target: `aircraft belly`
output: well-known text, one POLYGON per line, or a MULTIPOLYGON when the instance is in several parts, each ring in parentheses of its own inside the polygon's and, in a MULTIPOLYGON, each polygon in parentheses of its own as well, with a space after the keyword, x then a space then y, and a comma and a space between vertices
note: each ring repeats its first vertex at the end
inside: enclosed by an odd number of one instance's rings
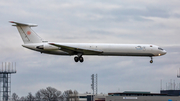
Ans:
POLYGON ((101 55, 112 56, 154 56, 154 54, 150 53, 125 53, 127 52, 122 53, 116 52, 118 53, 114 52, 106 52, 101 55))
POLYGON ((137 50, 133 47, 120 47, 122 48, 111 49, 104 51, 105 52, 101 55, 114 56, 154 56, 154 54, 153 54, 148 50, 137 50))

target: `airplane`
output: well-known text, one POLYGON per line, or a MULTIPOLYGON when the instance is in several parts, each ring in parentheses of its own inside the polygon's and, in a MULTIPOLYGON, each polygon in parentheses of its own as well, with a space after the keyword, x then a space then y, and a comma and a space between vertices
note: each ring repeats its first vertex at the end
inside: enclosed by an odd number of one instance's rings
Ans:
POLYGON ((56 55, 66 55, 70 56, 75 55, 74 60, 76 62, 80 61, 82 63, 84 60, 83 55, 87 55, 106 56, 142 56, 149 57, 151 58, 150 63, 153 63, 153 57, 156 56, 161 56, 166 54, 167 52, 163 49, 156 45, 150 44, 117 44, 89 43, 61 43, 51 42, 45 41, 34 32, 31 28, 32 27, 37 27, 37 24, 25 23, 23 23, 12 21, 9 22, 14 24, 11 26, 16 26, 24 43, 22 46, 31 50, 37 51, 41 53, 51 54, 56 55))

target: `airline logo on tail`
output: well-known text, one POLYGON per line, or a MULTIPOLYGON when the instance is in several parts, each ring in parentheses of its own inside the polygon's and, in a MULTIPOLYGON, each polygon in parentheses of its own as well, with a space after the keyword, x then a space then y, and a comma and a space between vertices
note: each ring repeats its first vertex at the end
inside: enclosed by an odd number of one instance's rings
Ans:
POLYGON ((31 31, 27 31, 27 35, 30 35, 31 33, 31 31))

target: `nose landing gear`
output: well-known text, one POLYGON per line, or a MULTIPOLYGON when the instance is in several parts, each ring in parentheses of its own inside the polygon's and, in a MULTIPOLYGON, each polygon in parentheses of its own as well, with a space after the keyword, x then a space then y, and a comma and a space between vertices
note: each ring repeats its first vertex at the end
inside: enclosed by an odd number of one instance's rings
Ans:
POLYGON ((150 63, 153 63, 153 58, 151 57, 150 63))

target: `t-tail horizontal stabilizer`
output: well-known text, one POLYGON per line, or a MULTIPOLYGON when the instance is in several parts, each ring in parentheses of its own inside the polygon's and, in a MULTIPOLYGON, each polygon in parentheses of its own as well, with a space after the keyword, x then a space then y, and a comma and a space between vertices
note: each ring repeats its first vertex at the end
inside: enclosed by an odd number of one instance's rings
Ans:
POLYGON ((24 26, 35 27, 39 26, 37 24, 27 23, 21 23, 13 21, 8 21, 11 23, 12 23, 16 24, 11 26, 24 26))

